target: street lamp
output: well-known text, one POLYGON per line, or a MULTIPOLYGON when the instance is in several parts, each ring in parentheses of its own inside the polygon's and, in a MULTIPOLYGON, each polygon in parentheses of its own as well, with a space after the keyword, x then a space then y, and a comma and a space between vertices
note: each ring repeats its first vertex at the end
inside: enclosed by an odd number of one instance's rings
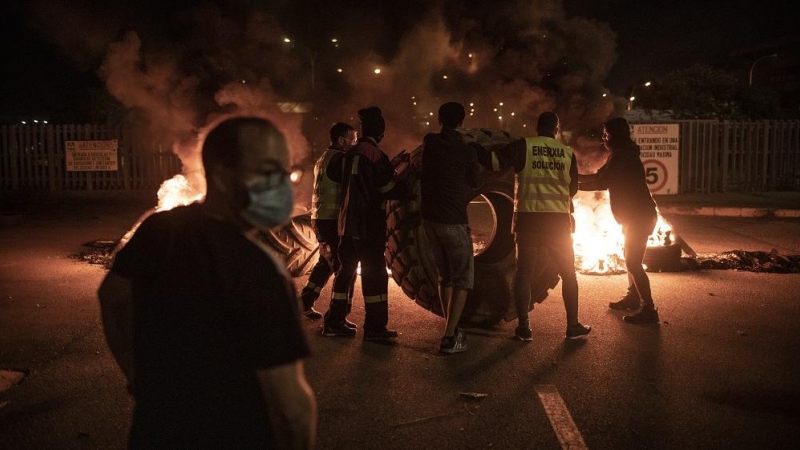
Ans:
MULTIPOLYGON (((634 93, 637 86, 636 84, 632 87, 628 100, 627 110, 631 110, 635 99, 634 93)), ((647 81, 642 84, 643 87, 649 87, 652 83, 649 81, 647 81)))
POLYGON ((773 54, 763 56, 756 59, 752 64, 750 68, 749 75, 749 86, 752 87, 753 81, 753 75, 754 69, 755 67, 758 62, 764 59, 771 58, 777 58, 777 53, 773 53, 773 54))

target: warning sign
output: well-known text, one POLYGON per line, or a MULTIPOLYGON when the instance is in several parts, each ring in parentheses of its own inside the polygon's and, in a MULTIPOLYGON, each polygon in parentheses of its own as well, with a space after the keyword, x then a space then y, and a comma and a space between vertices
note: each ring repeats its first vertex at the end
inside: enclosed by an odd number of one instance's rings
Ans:
POLYGON ((66 141, 66 163, 67 171, 118 171, 118 140, 108 140, 98 141, 66 141))
POLYGON ((645 170, 645 175, 651 194, 678 194, 678 175, 680 142, 679 135, 680 129, 679 124, 633 124, 632 129, 632 139, 641 147, 641 157, 645 170))

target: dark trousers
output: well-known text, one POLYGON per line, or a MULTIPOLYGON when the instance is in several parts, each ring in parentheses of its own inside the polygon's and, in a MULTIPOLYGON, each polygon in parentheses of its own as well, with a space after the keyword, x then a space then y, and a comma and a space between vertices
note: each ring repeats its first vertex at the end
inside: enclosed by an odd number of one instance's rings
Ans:
POLYGON ((515 304, 520 325, 525 325, 529 322, 528 313, 530 306, 531 288, 536 277, 542 276, 546 258, 552 258, 561 279, 562 293, 567 319, 567 324, 571 326, 578 324, 578 286, 574 263, 574 252, 571 234, 567 228, 562 235, 543 237, 539 235, 530 236, 523 233, 516 233, 517 265, 514 282, 515 304))
POLYGON ((364 330, 373 331, 380 331, 385 329, 388 323, 388 277, 384 260, 385 238, 383 234, 379 237, 375 236, 359 239, 348 236, 340 237, 339 253, 340 267, 335 276, 332 297, 329 309, 325 316, 325 322, 333 324, 338 324, 343 322, 350 310, 350 305, 352 301, 351 286, 355 283, 359 261, 361 265, 361 275, 362 291, 365 302, 365 317, 364 330))
POLYGON ((337 219, 318 219, 313 221, 313 225, 317 239, 319 243, 319 257, 318 261, 311 271, 307 283, 301 292, 301 297, 305 311, 312 307, 319 296, 322 289, 326 284, 332 275, 337 271, 339 266, 338 249, 339 245, 338 226, 337 219))
POLYGON ((624 242, 623 251, 626 267, 628 274, 628 295, 637 296, 641 299, 646 307, 654 307, 648 275, 642 266, 649 236, 651 235, 657 221, 657 217, 653 217, 630 225, 623 226, 624 242))

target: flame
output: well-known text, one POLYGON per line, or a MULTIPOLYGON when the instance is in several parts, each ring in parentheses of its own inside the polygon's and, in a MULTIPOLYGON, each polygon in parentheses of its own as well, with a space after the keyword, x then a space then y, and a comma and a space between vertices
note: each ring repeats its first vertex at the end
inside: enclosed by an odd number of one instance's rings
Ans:
MULTIPOLYGON (((576 226, 573 236, 576 270, 586 274, 617 274, 626 272, 623 252, 624 238, 622 228, 615 220, 611 212, 607 191, 587 192, 580 191, 574 198, 575 211, 574 215, 576 226)), ((648 239, 648 247, 670 245, 676 238, 672 227, 659 212, 656 226, 654 231, 648 239)))
POLYGON ((170 210, 178 206, 185 206, 204 199, 205 194, 192 186, 184 175, 178 174, 162 183, 157 193, 158 201, 156 212, 170 210))
POLYGON ((169 210, 179 206, 184 206, 202 200, 206 193, 194 187, 184 175, 178 174, 162 183, 157 192, 158 202, 157 206, 149 210, 139 218, 129 231, 125 233, 118 243, 115 251, 119 251, 129 241, 143 221, 152 213, 169 210))

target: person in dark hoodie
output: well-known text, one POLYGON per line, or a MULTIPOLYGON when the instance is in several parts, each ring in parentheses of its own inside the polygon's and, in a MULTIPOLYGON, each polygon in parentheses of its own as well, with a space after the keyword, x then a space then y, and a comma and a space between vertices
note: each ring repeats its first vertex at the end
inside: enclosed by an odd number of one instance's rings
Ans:
POLYGON ((356 145, 345 153, 341 166, 330 164, 326 173, 335 181, 341 180, 341 201, 338 218, 339 248, 339 269, 335 275, 332 296, 328 310, 325 314, 322 335, 330 337, 353 337, 357 331, 345 320, 351 309, 351 290, 360 262, 362 288, 365 304, 364 341, 377 341, 393 339, 399 335, 396 331, 388 329, 388 278, 384 257, 386 233, 385 200, 405 198, 408 194, 407 184, 395 182, 393 167, 388 157, 378 146, 384 135, 385 125, 380 108, 373 106, 358 111, 361 124, 361 137, 356 145))
POLYGON ((579 175, 579 189, 584 191, 609 190, 610 208, 615 219, 622 227, 625 238, 623 252, 628 275, 628 293, 618 301, 609 303, 609 308, 617 310, 636 310, 634 314, 622 317, 626 322, 636 324, 653 324, 659 322, 659 317, 652 298, 649 279, 642 264, 649 236, 653 231, 657 221, 656 204, 652 197, 646 182, 644 167, 640 158, 640 147, 631 139, 629 123, 623 118, 612 118, 605 123, 602 139, 605 147, 612 152, 609 159, 594 175, 579 175))
POLYGON ((463 105, 455 102, 442 104, 438 111, 439 122, 442 126, 440 133, 431 133, 425 136, 421 178, 421 213, 425 232, 433 254, 439 280, 439 295, 444 316, 446 320, 444 332, 440 344, 440 352, 450 354, 467 350, 466 335, 457 327, 466 302, 468 291, 472 289, 474 280, 474 259, 470 228, 468 224, 467 205, 471 199, 470 190, 478 186, 478 178, 481 167, 477 159, 477 150, 465 142, 463 136, 457 130, 463 123, 465 112, 463 105))

